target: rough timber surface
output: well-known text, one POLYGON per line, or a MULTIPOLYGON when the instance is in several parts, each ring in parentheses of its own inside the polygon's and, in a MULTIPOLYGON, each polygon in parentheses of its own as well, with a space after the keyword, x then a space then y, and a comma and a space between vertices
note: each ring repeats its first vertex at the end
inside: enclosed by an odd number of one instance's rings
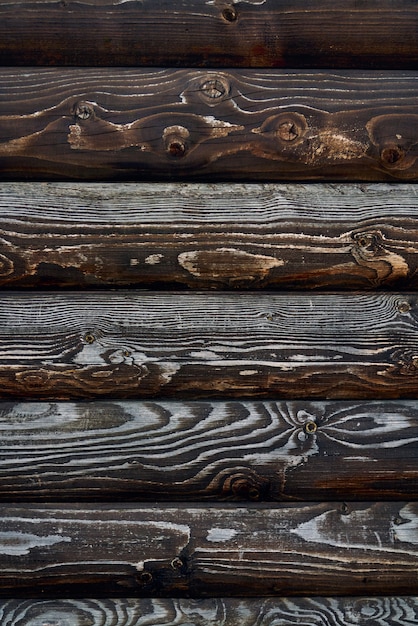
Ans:
POLYGON ((418 499, 418 403, 414 401, 339 402, 217 401, 194 402, 166 401, 123 402, 114 400, 91 403, 24 402, 0 403, 0 500, 121 500, 252 501, 345 499, 418 499))
POLYGON ((418 504, 405 502, 348 504, 329 502, 310 504, 242 507, 146 506, 51 505, 3 506, 0 521, 0 546, 2 561, 0 573, 0 595, 9 598, 13 596, 45 597, 165 596, 194 597, 296 595, 405 595, 415 593, 417 582, 418 504))
POLYGON ((6 68, 0 70, 0 165, 2 180, 139 180, 256 181, 303 180, 418 181, 418 74, 414 72, 356 72, 260 70, 219 71, 152 69, 107 69, 6 68))
POLYGON ((342 184, 338 185, 268 184, 118 183, 1 183, 0 188, 0 285, 10 288, 37 287, 174 286, 190 288, 229 289, 263 288, 286 289, 418 289, 418 194, 413 184, 342 184))
POLYGON ((96 626, 192 626, 277 626, 282 623, 289 626, 305 624, 335 626, 360 626, 380 624, 386 626, 413 626, 418 620, 418 597, 363 597, 347 598, 343 597, 325 598, 256 598, 250 599, 236 598, 190 599, 141 598, 113 599, 12 600, 0 601, 0 619, 5 626, 96 626))
POLYGON ((236 294, 209 292, 102 292, 84 293, 6 292, 0 296, 0 394, 3 399, 22 398, 66 399, 87 398, 214 397, 277 397, 281 399, 381 399, 416 398, 418 391, 418 298, 417 294, 295 293, 276 294, 253 292, 236 294))
POLYGON ((324 67, 415 68, 418 60, 418 12, 415 0, 379 0, 378 5, 372 0, 345 0, 341 3, 330 0, 184 0, 180 3, 173 0, 2 0, 0 4, 0 63, 4 65, 131 65, 191 66, 324 67))

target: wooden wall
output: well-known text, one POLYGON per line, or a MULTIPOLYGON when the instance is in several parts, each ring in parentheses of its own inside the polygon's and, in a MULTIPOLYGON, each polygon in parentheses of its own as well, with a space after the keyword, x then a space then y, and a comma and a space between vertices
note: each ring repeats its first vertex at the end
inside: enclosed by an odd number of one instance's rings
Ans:
POLYGON ((283 0, 148 1, 0 0, 0 622, 1 626, 410 626, 417 622, 418 442, 418 163, 418 7, 410 0, 346 2, 283 0))

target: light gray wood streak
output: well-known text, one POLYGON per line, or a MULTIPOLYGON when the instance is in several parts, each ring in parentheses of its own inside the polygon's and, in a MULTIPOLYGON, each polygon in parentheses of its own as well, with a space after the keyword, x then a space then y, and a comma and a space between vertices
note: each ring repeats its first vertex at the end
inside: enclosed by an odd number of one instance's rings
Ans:
POLYGON ((3 626, 189 626, 265 626, 310 624, 316 626, 363 626, 370 624, 384 626, 414 626, 418 619, 418 597, 410 597, 308 598, 262 598, 248 599, 218 598, 198 600, 190 599, 89 599, 37 600, 11 600, 0 602, 0 618, 3 626))
POLYGON ((113 499, 156 500, 261 500, 300 499, 315 500, 336 497, 347 499, 418 497, 418 403, 414 401, 370 402, 236 402, 214 401, 210 402, 150 401, 138 402, 98 401, 94 403, 21 402, 0 404, 0 498, 4 500, 113 499))
POLYGON ((7 286, 81 286, 177 284, 189 287, 231 288, 266 287, 294 289, 301 288, 375 289, 384 287, 414 289, 418 288, 418 196, 414 185, 368 184, 314 185, 174 184, 59 184, 3 183, 0 187, 0 284, 7 286))

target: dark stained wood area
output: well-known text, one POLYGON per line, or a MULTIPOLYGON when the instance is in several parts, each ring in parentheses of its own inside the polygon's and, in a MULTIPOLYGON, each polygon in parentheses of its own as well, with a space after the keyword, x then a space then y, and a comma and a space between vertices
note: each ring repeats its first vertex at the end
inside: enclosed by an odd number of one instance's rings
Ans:
POLYGON ((296 505, 238 507, 182 506, 76 505, 4 506, 0 520, 0 546, 2 565, 0 572, 0 595, 9 599, 11 595, 77 597, 181 595, 194 597, 294 595, 366 595, 393 595, 414 594, 416 590, 418 529, 417 518, 418 506, 415 502, 341 503, 328 502, 296 505))
POLYGON ((165 401, 121 402, 113 401, 89 403, 25 402, 0 403, 0 499, 5 500, 136 500, 234 501, 352 499, 397 499, 418 497, 418 401, 366 402, 300 402, 257 401, 237 402, 216 401, 194 402, 165 401))
POLYGON ((414 294, 254 294, 151 292, 138 293, 122 292, 70 293, 62 294, 8 292, 0 297, 0 393, 2 398, 27 397, 51 399, 163 397, 258 397, 338 399, 415 398, 418 392, 418 296, 414 294))
POLYGON ((138 598, 116 599, 8 600, 0 602, 0 617, 7 626, 38 626, 42 625, 69 626, 139 626, 159 625, 164 626, 189 626, 193 624, 199 626, 266 626, 312 624, 325 624, 329 626, 359 626, 381 624, 388 626, 410 626, 418 620, 418 597, 365 597, 349 598, 345 597, 323 598, 267 598, 159 599, 138 598))
POLYGON ((295 184, 174 184, 22 183, 2 183, 0 190, 0 285, 10 288, 23 287, 62 287, 153 286, 222 289, 270 288, 279 289, 418 289, 418 196, 414 185, 364 184, 317 185, 295 184))
POLYGON ((418 61, 418 10, 415 0, 369 0, 336 2, 332 0, 191 0, 127 0, 2 0, 0 4, 0 63, 4 65, 37 65, 183 66, 324 67, 415 68, 418 61))
POLYGON ((411 72, 315 72, 238 70, 220 71, 149 69, 7 69, 0 70, 0 165, 2 180, 138 180, 256 181, 303 180, 418 181, 418 74, 411 72))

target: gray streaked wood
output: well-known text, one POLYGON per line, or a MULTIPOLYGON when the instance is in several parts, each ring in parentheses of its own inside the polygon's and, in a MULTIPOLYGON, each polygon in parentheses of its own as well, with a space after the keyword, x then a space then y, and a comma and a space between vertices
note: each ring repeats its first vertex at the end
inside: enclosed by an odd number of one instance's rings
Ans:
POLYGON ((418 57, 417 33, 418 27, 417 5, 413 0, 379 0, 378 11, 374 0, 345 0, 343 4, 327 0, 218 0, 203 2, 199 0, 182 0, 181 4, 173 0, 84 0, 80 2, 73 0, 3 0, 0 4, 0 64, 5 65, 113 65, 210 66, 327 67, 416 68, 418 57))
POLYGON ((133 500, 258 501, 272 500, 373 499, 418 498, 418 403, 414 401, 359 402, 197 401, 113 401, 89 403, 26 402, 0 403, 0 500, 133 500))
POLYGON ((297 294, 184 292, 101 292, 91 293, 5 292, 0 299, 0 398, 43 398, 47 399, 169 397, 262 397, 334 399, 415 398, 418 390, 417 366, 418 338, 417 318, 418 296, 414 294, 343 294, 297 294))
POLYGON ((206 184, 64 183, 1 183, 0 188, 0 284, 7 287, 172 286, 219 289, 231 288, 320 289, 379 289, 383 288, 418 289, 418 197, 415 185, 363 184, 318 185, 294 184, 206 184))
POLYGON ((417 514, 418 506, 416 502, 338 503, 323 503, 273 506, 227 507, 110 505, 35 505, 19 506, 12 504, 3 506, 0 521, 0 551, 2 562, 0 573, 0 595, 7 598, 19 596, 35 597, 42 593, 47 597, 177 596, 206 597, 233 596, 238 597, 302 595, 406 595, 415 593, 418 534, 417 514))
POLYGON ((414 72, 353 72, 270 70, 203 70, 80 68, 2 68, 0 72, 0 165, 3 180, 119 180, 260 181, 299 180, 418 181, 418 75, 414 72))
POLYGON ((280 399, 382 399, 415 398, 418 391, 418 296, 414 294, 343 294, 275 294, 254 292, 237 294, 208 292, 97 292, 89 293, 5 292, 0 298, 0 398, 20 398, 68 399, 91 398, 209 397, 240 398, 275 396, 280 399))
POLYGON ((64 599, 12 600, 0 601, 0 618, 5 626, 52 626, 150 626, 150 624, 162 626, 189 626, 193 624, 201 626, 276 626, 279 622, 289 626, 301 624, 301 620, 310 624, 325 624, 329 626, 363 626, 367 624, 382 624, 389 626, 410 626, 418 620, 418 598, 414 596, 404 597, 394 597, 270 598, 239 599, 231 598, 193 599, 146 598, 106 599, 64 599))

